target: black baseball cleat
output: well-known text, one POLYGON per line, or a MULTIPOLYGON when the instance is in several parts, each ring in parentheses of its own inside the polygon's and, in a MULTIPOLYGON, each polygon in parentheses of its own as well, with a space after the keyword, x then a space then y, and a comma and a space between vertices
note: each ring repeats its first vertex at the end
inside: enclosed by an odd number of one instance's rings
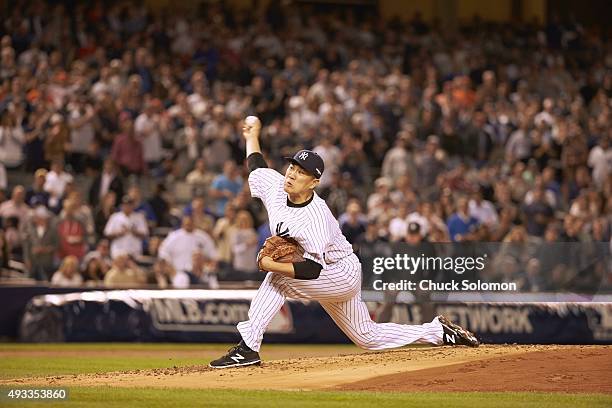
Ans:
POLYGON ((438 320, 441 324, 443 328, 443 337, 444 345, 465 345, 471 347, 478 347, 480 343, 474 334, 458 325, 451 322, 449 319, 444 316, 438 316, 438 320))
POLYGON ((242 340, 239 344, 229 349, 228 353, 220 358, 209 363, 209 367, 219 369, 255 365, 259 365, 261 361, 259 354, 255 351, 251 350, 242 340))

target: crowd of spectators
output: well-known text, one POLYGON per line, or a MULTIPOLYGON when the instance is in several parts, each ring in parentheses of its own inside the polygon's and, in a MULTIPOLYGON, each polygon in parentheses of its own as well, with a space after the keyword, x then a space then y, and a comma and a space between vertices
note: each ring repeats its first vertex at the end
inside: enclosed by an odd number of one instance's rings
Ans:
MULTIPOLYGON (((263 120, 262 144, 270 167, 283 171, 282 157, 306 147, 322 155, 326 169, 318 191, 338 218, 344 233, 355 247, 376 241, 404 241, 415 229, 428 242, 610 242, 612 205, 612 46, 608 33, 571 22, 489 24, 477 19, 453 29, 424 21, 417 15, 409 21, 389 20, 347 12, 321 14, 289 2, 274 2, 262 13, 226 9, 222 2, 212 2, 193 12, 153 12, 138 2, 125 1, 72 3, 19 0, 2 9, 0 55, 0 267, 9 267, 9 261, 22 261, 29 277, 58 284, 103 283, 110 285, 156 284, 162 287, 218 286, 218 280, 261 280, 255 265, 256 252, 270 232, 262 206, 249 195, 241 129, 241 119, 253 113, 263 120), (25 172, 33 177, 30 186, 10 184, 11 175, 25 172), (190 199, 184 206, 176 196, 187 185, 190 199), (156 182, 153 189, 141 188, 146 180, 156 182), (76 179, 88 180, 84 189, 76 179)), ((518 257, 514 270, 525 274, 529 266, 518 257)))

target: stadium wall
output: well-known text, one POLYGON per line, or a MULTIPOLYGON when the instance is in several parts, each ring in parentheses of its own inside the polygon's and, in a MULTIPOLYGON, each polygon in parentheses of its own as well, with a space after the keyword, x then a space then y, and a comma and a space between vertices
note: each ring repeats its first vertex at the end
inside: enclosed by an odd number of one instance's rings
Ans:
MULTIPOLYGON (((249 304, 257 291, 251 290, 121 290, 117 291, 43 295, 33 298, 27 306, 20 325, 19 339, 26 342, 72 342, 138 341, 151 342, 235 342, 240 338, 234 325, 247 319, 249 304)), ((484 343, 553 344, 612 344, 612 302, 449 302, 434 303, 435 313, 444 314, 461 325, 477 333, 484 343)), ((318 303, 291 300, 286 303, 270 324, 266 333, 266 342, 297 343, 345 343, 349 340, 336 326, 318 303)), ((412 303, 396 304, 391 319, 398 323, 421 323, 420 305, 412 303)), ((378 303, 368 302, 369 309, 373 314, 378 303)))

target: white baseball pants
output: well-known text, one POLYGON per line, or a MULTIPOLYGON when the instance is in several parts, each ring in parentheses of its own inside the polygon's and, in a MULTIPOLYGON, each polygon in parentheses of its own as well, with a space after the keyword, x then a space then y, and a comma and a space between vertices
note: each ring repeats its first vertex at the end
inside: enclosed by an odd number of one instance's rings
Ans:
POLYGON ((436 318, 432 322, 419 325, 406 325, 391 323, 377 323, 371 320, 367 306, 361 301, 361 265, 357 256, 353 255, 322 270, 318 280, 299 280, 288 278, 276 273, 268 273, 251 304, 248 314, 249 320, 238 323, 237 327, 246 345, 255 351, 259 351, 265 330, 272 319, 282 306, 287 298, 309 299, 318 301, 339 327, 357 346, 369 350, 379 350, 398 347, 414 343, 438 345, 443 343, 443 328, 436 318))

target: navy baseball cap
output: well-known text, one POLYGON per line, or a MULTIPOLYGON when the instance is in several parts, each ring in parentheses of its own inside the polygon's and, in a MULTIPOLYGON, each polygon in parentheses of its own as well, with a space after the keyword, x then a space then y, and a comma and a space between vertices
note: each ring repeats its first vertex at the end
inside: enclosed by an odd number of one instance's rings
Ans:
POLYGON ((285 159, 304 168, 308 172, 316 178, 319 179, 322 175, 324 171, 324 164, 323 160, 320 155, 310 150, 300 150, 292 157, 285 157, 285 159))

